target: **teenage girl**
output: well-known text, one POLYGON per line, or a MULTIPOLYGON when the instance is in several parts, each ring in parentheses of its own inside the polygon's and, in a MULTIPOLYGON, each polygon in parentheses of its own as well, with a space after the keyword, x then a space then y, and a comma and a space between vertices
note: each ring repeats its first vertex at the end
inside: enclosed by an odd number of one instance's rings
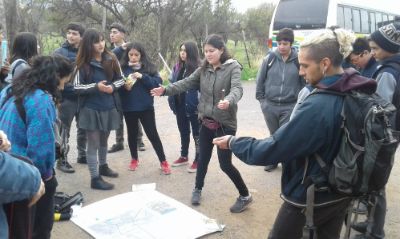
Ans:
POLYGON ((119 98, 117 89, 124 85, 124 81, 121 75, 120 67, 117 59, 114 54, 105 47, 104 35, 95 29, 88 29, 85 32, 81 41, 76 60, 76 74, 74 80, 74 88, 78 95, 78 106, 79 110, 78 127, 84 129, 87 135, 87 162, 91 177, 91 186, 93 189, 108 190, 112 189, 114 185, 103 180, 101 176, 111 177, 115 178, 119 175, 108 167, 107 160, 107 141, 111 130, 118 129, 120 120, 119 105, 119 98))
POLYGON ((150 95, 150 90, 160 85, 162 81, 154 64, 149 59, 143 46, 137 42, 126 44, 126 49, 121 60, 122 69, 124 76, 128 78, 127 83, 121 90, 121 101, 128 132, 128 143, 131 155, 131 161, 129 166, 129 170, 133 171, 137 169, 139 162, 137 149, 138 121, 140 121, 146 134, 158 156, 162 173, 166 175, 171 173, 170 167, 166 159, 163 147, 156 126, 153 96, 150 95))

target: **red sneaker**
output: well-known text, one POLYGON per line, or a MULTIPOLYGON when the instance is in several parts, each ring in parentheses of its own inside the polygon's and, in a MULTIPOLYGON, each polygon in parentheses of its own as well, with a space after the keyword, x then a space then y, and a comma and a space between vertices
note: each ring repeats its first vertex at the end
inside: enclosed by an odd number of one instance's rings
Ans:
POLYGON ((139 161, 136 159, 132 159, 129 166, 129 170, 131 171, 135 171, 137 168, 139 164, 139 161))
POLYGON ((166 160, 162 162, 161 161, 160 166, 162 171, 164 175, 168 175, 171 174, 171 170, 169 165, 167 161, 166 160))
POLYGON ((187 170, 189 173, 196 173, 197 169, 197 161, 194 161, 192 164, 187 170))
POLYGON ((176 167, 188 164, 188 158, 186 157, 180 156, 182 157, 180 157, 176 160, 173 162, 172 166, 175 167, 176 167))

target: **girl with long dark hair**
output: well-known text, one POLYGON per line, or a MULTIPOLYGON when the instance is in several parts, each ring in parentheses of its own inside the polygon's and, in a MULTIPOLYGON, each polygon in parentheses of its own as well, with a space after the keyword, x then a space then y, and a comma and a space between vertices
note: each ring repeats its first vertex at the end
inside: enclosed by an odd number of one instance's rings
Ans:
POLYGON ((114 185, 103 180, 102 176, 117 178, 119 174, 110 169, 107 163, 107 141, 111 130, 116 130, 119 126, 120 117, 119 108, 119 98, 117 89, 124 85, 124 81, 121 75, 120 67, 117 59, 114 54, 105 47, 104 35, 95 29, 88 29, 85 32, 81 41, 76 60, 77 69, 74 79, 74 88, 78 95, 78 106, 79 112, 78 123, 78 127, 84 129, 87 135, 87 163, 89 168, 91 179, 91 188, 96 189, 107 190, 113 189, 114 185))
POLYGON ((149 91, 160 85, 162 81, 155 66, 150 60, 142 44, 135 42, 128 44, 121 60, 123 74, 126 76, 131 83, 126 85, 126 87, 121 89, 121 101, 128 132, 128 140, 131 156, 131 161, 129 166, 129 170, 133 171, 137 169, 139 162, 137 149, 138 121, 140 120, 145 132, 151 143, 157 155, 160 162, 160 166, 162 173, 166 175, 171 173, 170 167, 166 159, 163 147, 156 126, 154 106, 154 100, 149 91))
MULTIPOLYGON (((172 166, 180 166, 188 163, 188 153, 190 141, 190 126, 192 129, 192 133, 195 146, 195 159, 187 171, 191 173, 196 172, 197 168, 197 163, 199 155, 199 123, 197 109, 198 103, 199 91, 195 89, 189 89, 188 91, 180 93, 180 94, 168 97, 169 106, 176 116, 178 128, 180 133, 181 143, 181 150, 180 157, 173 162, 172 166)), ((174 67, 170 79, 171 83, 177 82, 192 74, 200 65, 199 53, 195 42, 186 42, 180 45, 178 61, 174 67)))
POLYGON ((55 141, 56 107, 59 97, 59 91, 63 89, 64 85, 70 78, 73 69, 69 61, 61 57, 40 56, 32 59, 32 67, 17 77, 13 78, 12 84, 6 87, 1 93, 0 103, 1 107, 0 114, 0 130, 4 131, 12 144, 11 152, 30 158, 35 166, 37 167, 45 184, 45 193, 35 206, 33 216, 34 221, 32 238, 36 239, 46 239, 50 237, 53 224, 54 212, 54 196, 57 185, 57 181, 54 174, 55 152, 55 141))
MULTIPOLYGON (((237 103, 242 98, 243 90, 240 80, 242 66, 235 60, 231 59, 222 37, 214 34, 207 37, 203 45, 205 56, 205 60, 201 67, 196 70, 189 76, 182 80, 169 85, 165 88, 161 87, 152 90, 152 95, 165 95, 172 96, 186 91, 190 89, 198 89, 201 93, 199 101, 198 111, 199 117, 203 123, 200 129, 199 142, 200 152, 196 177, 195 187, 192 193, 191 203, 194 205, 199 205, 204 181, 212 154, 213 148, 213 138, 228 134, 235 135, 237 126, 237 120, 236 116, 238 107, 237 103)), ((239 213, 246 209, 252 201, 252 197, 238 170, 232 165, 232 152, 228 149, 222 149, 218 148, 217 151, 219 163, 222 170, 232 181, 238 190, 240 195, 234 204, 229 210, 233 213, 239 213)))
POLYGON ((38 45, 36 36, 32 33, 28 32, 22 32, 17 34, 12 44, 11 51, 10 53, 11 57, 10 63, 11 63, 10 69, 7 77, 5 80, 8 84, 11 83, 12 79, 21 75, 23 71, 30 68, 30 61, 32 57, 38 55, 38 45))

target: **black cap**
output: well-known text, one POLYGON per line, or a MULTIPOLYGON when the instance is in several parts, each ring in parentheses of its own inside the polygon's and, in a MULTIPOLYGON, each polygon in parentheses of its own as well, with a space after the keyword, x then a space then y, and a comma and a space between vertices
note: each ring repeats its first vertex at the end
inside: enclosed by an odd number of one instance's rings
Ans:
POLYGON ((370 39, 371 40, 373 41, 380 47, 384 50, 391 53, 396 53, 400 52, 400 24, 396 23, 392 23, 381 27, 377 30, 371 34, 370 39))

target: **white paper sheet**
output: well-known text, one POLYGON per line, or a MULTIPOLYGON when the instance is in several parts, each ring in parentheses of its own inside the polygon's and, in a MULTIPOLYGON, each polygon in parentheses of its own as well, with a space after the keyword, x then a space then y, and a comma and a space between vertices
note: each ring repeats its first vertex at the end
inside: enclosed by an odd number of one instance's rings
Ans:
POLYGON ((100 201, 81 208, 78 212, 74 214, 71 220, 80 227, 96 238, 106 239, 167 239, 171 238, 176 239, 193 239, 211 233, 223 230, 224 226, 219 224, 214 220, 167 196, 154 190, 141 188, 133 192, 122 194, 109 198, 100 201))

